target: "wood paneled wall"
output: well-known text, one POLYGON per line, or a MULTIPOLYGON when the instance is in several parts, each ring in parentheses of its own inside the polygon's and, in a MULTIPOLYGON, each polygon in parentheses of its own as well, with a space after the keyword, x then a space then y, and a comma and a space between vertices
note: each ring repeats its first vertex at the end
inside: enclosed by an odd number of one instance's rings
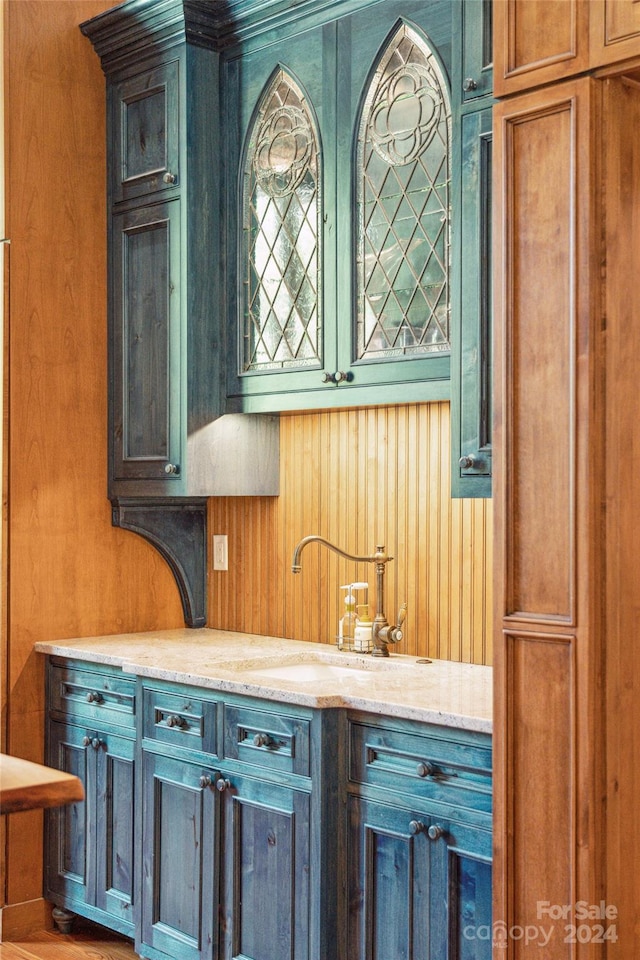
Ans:
POLYGON ((638 576, 638 505, 640 501, 640 395, 638 391, 638 359, 640 355, 640 316, 637 299, 627 295, 629 280, 640 274, 640 143, 637 132, 640 125, 640 71, 632 77, 609 80, 605 85, 603 114, 605 118, 605 168, 607 276, 605 313, 607 318, 606 411, 606 682, 604 716, 606 720, 606 869, 608 902, 617 906, 618 946, 609 945, 609 960, 638 960, 640 953, 640 824, 638 809, 640 794, 640 679, 638 648, 640 613, 640 584, 638 576))
MULTIPOLYGON (((8 752, 36 761, 43 759, 43 664, 32 648, 36 640, 181 626, 183 621, 177 588, 168 567, 154 549, 136 535, 112 528, 106 489, 106 297, 105 92, 99 60, 77 26, 114 3, 110 0, 8 0, 4 5, 6 200, 6 230, 11 239, 8 271, 9 309, 7 318, 8 442, 7 526, 8 544, 7 659, 0 687, 8 752)), ((10 915, 33 921, 41 908, 33 906, 41 895, 41 813, 20 813, 8 818, 4 899, 15 910, 2 912, 2 934, 11 934, 10 915)))
POLYGON ((402 601, 407 601, 406 640, 397 648, 398 652, 478 663, 491 663, 492 549, 491 500, 453 500, 449 493, 449 404, 436 403, 281 416, 281 495, 277 498, 214 498, 210 499, 209 533, 229 535, 229 571, 210 574, 209 626, 333 644, 342 607, 340 584, 367 579, 372 588, 369 600, 374 603, 374 566, 350 564, 319 544, 308 545, 302 555, 302 574, 291 574, 291 559, 296 543, 307 534, 320 534, 350 553, 367 556, 381 543, 394 558, 386 573, 386 614, 391 621, 402 601))

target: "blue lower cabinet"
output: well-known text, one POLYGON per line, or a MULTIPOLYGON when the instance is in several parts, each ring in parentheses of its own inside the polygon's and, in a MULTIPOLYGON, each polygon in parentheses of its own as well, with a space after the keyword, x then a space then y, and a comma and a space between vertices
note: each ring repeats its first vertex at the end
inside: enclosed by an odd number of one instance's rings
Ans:
POLYGON ((170 957, 174 960, 206 960, 213 957, 216 927, 217 881, 215 866, 217 859, 219 819, 219 800, 213 787, 215 772, 206 766, 142 751, 143 798, 142 803, 142 858, 141 941, 136 948, 144 957, 170 957))
POLYGON ((220 958, 241 958, 245 960, 282 960, 286 958, 313 960, 319 955, 312 950, 310 943, 310 881, 312 874, 310 858, 310 794, 279 785, 242 777, 233 777, 223 795, 224 831, 221 863, 220 958))
MULTIPOLYGON (((491 960, 491 861, 477 852, 477 829, 445 821, 409 806, 399 806, 350 796, 348 801, 349 825, 347 848, 348 876, 348 956, 350 960, 457 960, 491 960)), ((490 833, 486 834, 486 854, 490 852, 490 833)))
POLYGON ((310 873, 310 794, 276 784, 241 776, 227 780, 213 768, 143 751, 142 912, 140 954, 147 957, 169 957, 173 960, 205 960, 212 957, 249 960, 280 960, 284 957, 311 960, 309 937, 310 873))
POLYGON ((47 811, 45 853, 45 897, 60 907, 89 918, 127 935, 133 936, 135 924, 134 864, 134 767, 135 741, 113 733, 54 721, 49 724, 48 763, 80 777, 85 788, 85 801, 47 811))
MULTIPOLYGON (((347 848, 349 905, 348 938, 348 956, 354 960, 381 960, 392 957, 396 960, 427 960, 431 956, 430 941, 436 938, 430 929, 429 910, 433 893, 442 886, 444 875, 444 857, 442 844, 430 840, 424 831, 414 832, 410 811, 350 796, 349 801, 349 828, 347 848)), ((439 943, 441 950, 432 956, 446 957, 446 944, 439 943)))
POLYGON ((46 813, 45 897, 58 906, 134 937, 136 952, 150 960, 491 960, 491 739, 489 735, 339 709, 317 710, 154 680, 124 681, 113 668, 52 659, 48 673, 47 762, 81 777, 87 799, 46 813))

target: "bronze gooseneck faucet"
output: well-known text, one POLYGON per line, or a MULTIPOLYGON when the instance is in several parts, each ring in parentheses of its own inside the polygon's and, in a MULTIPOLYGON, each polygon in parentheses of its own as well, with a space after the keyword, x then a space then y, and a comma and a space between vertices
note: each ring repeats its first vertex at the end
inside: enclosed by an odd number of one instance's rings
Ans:
POLYGON ((292 573, 299 573, 301 569, 301 553, 309 542, 319 542, 346 559, 359 563, 374 563, 376 567, 376 613, 372 629, 373 648, 372 656, 389 657, 388 644, 399 642, 403 637, 402 625, 406 614, 406 603, 400 608, 397 625, 390 626, 384 612, 384 576, 386 564, 394 558, 387 555, 384 546, 376 546, 374 555, 361 557, 350 554, 318 535, 311 535, 302 539, 297 545, 294 552, 292 563, 292 573))

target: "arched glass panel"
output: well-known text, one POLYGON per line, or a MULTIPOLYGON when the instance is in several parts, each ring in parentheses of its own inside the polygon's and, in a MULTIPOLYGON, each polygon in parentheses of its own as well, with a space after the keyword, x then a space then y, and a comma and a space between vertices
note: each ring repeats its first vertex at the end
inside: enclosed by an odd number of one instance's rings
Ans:
POLYGON ((364 102, 357 144, 357 312, 356 359, 378 359, 449 351, 450 182, 451 115, 446 78, 435 55, 417 33, 406 25, 401 25, 382 53, 364 102))
POLYGON ((247 372, 321 365, 320 230, 319 142, 312 116, 302 92, 290 75, 279 69, 263 94, 249 136, 243 182, 243 226, 244 331, 241 352, 241 372, 247 372))

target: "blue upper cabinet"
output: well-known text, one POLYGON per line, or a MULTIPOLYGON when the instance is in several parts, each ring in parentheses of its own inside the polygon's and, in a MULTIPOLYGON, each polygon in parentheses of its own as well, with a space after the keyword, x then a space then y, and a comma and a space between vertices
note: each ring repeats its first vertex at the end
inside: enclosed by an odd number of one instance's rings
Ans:
POLYGON ((245 469, 236 469, 242 452, 228 446, 222 413, 254 413, 452 399, 453 494, 487 496, 491 462, 490 242, 491 4, 482 0, 268 0, 129 0, 82 26, 100 55, 107 78, 108 122, 110 443, 109 495, 115 500, 179 498, 276 492, 277 417, 241 417, 245 469))
POLYGON ((343 3, 322 22, 322 4, 313 18, 300 16, 230 46, 222 59, 222 84, 226 127, 225 172, 229 354, 228 398, 229 410, 265 411, 449 398, 451 173, 453 131, 450 86, 452 38, 452 4, 443 2, 413 4, 385 0, 376 4, 343 3))
POLYGON ((466 0, 455 7, 458 24, 454 31, 453 84, 456 107, 452 189, 453 200, 451 303, 452 312, 451 423, 451 461, 452 495, 467 497, 487 497, 491 495, 492 447, 492 267, 491 255, 492 109, 491 3, 484 0, 466 0))
POLYGON ((470 103, 480 97, 492 95, 493 89, 492 22, 492 0, 462 0, 457 6, 456 15, 460 21, 458 33, 461 43, 459 63, 461 67, 460 85, 464 103, 470 103))

